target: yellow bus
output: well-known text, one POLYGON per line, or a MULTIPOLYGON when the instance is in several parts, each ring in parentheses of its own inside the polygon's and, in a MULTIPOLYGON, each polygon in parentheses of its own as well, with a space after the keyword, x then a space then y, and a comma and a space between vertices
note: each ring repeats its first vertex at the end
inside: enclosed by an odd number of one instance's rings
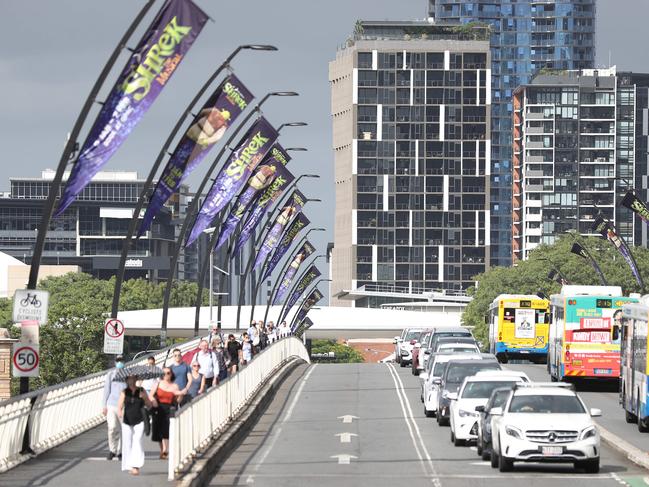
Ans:
POLYGON ((499 362, 506 363, 510 359, 526 359, 536 363, 545 363, 548 351, 548 339, 550 315, 549 310, 550 305, 549 300, 540 298, 535 295, 517 295, 501 294, 492 303, 489 310, 489 351, 497 356, 499 362))

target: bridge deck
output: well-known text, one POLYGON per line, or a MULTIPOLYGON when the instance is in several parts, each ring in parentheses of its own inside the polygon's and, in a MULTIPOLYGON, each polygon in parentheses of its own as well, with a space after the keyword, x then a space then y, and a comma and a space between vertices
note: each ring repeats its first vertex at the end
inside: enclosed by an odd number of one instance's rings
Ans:
POLYGON ((94 487, 135 486, 158 486, 167 484, 167 462, 159 459, 159 446, 148 437, 144 440, 146 460, 138 478, 121 471, 121 462, 116 458, 111 461, 107 460, 107 426, 103 424, 95 428, 0 475, 0 484, 4 487, 44 486, 51 487, 90 486, 94 487))

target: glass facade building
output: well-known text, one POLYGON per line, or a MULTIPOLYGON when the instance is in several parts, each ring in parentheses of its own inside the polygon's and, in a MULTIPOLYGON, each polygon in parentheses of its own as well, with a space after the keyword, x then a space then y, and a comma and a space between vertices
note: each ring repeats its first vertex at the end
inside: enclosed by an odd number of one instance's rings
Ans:
POLYGON ((429 15, 438 22, 455 22, 466 24, 473 22, 484 22, 491 26, 492 123, 491 186, 491 265, 510 265, 512 261, 512 142, 512 93, 520 85, 527 84, 535 73, 542 68, 576 70, 594 67, 595 51, 594 37, 595 31, 595 0, 429 0, 429 15))
POLYGON ((489 266, 489 199, 491 64, 487 29, 468 31, 452 26, 447 27, 420 22, 358 22, 355 33, 330 64, 335 163, 336 203, 335 239, 332 257, 332 305, 350 305, 335 298, 346 290, 376 285, 416 292, 439 290, 463 290, 474 283, 473 277, 489 266))
MULTIPOLYGON (((82 192, 72 206, 59 217, 53 218, 47 236, 43 256, 43 264, 55 264, 78 265, 83 271, 100 278, 109 278, 115 274, 127 229, 144 182, 133 172, 100 172, 82 192)), ((47 197, 54 174, 52 171, 44 171, 41 178, 10 178, 10 192, 0 193, 0 250, 29 264, 35 243, 37 227, 40 223, 44 201, 47 197)), ((136 242, 128 256, 126 278, 143 277, 156 282, 167 277, 179 219, 185 213, 187 186, 169 202, 154 222, 150 230, 136 242)), ((182 254, 179 266, 179 279, 196 280, 197 260, 195 246, 182 254)))
MULTIPOLYGON (((619 234, 630 244, 647 246, 647 226, 639 221, 630 210, 619 204, 628 188, 647 188, 647 156, 649 74, 617 73, 615 67, 607 69, 558 72, 536 75, 529 84, 522 86, 514 92, 514 181, 513 185, 514 231, 513 260, 526 259, 529 252, 541 244, 551 244, 562 234, 573 229, 584 235, 598 235, 592 231, 593 222, 599 213, 614 224, 619 234)), ((638 197, 647 201, 647 189, 642 189, 638 197)))

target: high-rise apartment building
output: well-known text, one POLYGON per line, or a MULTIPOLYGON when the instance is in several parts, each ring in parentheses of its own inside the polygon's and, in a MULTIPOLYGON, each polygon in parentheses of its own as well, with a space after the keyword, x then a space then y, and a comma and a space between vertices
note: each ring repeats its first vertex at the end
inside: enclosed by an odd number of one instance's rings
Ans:
POLYGON ((512 203, 512 93, 520 85, 528 83, 535 72, 542 68, 576 70, 594 67, 595 51, 594 35, 595 31, 595 0, 429 0, 429 15, 439 22, 457 22, 465 24, 473 22, 483 22, 492 26, 491 43, 492 102, 491 205, 491 265, 508 265, 512 263, 512 203))
MULTIPOLYGON (((617 73, 615 67, 607 69, 574 71, 544 71, 514 92, 513 225, 514 239, 513 260, 525 259, 531 250, 543 243, 550 244, 568 230, 575 230, 584 235, 593 235, 592 225, 599 212, 614 224, 618 231, 630 244, 647 246, 647 226, 639 223, 632 212, 619 204, 627 188, 647 188, 647 162, 649 74, 617 73)), ((646 201, 649 197, 647 190, 643 189, 640 196, 646 201)))
POLYGON ((335 231, 332 259, 332 305, 345 305, 350 302, 335 298, 342 292, 368 285, 409 291, 462 290, 473 284, 473 277, 489 265, 489 203, 491 63, 487 28, 469 29, 459 26, 432 25, 426 22, 387 22, 357 22, 355 33, 339 51, 329 67, 329 79, 331 84, 336 188, 335 231))

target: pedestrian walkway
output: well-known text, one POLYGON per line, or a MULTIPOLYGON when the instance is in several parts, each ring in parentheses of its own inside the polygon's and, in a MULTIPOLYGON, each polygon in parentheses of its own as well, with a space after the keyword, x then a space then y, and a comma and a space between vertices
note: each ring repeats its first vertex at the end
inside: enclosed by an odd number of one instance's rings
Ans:
POLYGON ((144 441, 146 460, 138 478, 121 471, 121 462, 116 459, 107 461, 107 432, 105 423, 75 438, 24 463, 0 475, 0 486, 5 487, 36 487, 40 486, 55 487, 87 486, 98 487, 158 486, 167 484, 167 460, 159 460, 159 446, 146 437, 144 441))

